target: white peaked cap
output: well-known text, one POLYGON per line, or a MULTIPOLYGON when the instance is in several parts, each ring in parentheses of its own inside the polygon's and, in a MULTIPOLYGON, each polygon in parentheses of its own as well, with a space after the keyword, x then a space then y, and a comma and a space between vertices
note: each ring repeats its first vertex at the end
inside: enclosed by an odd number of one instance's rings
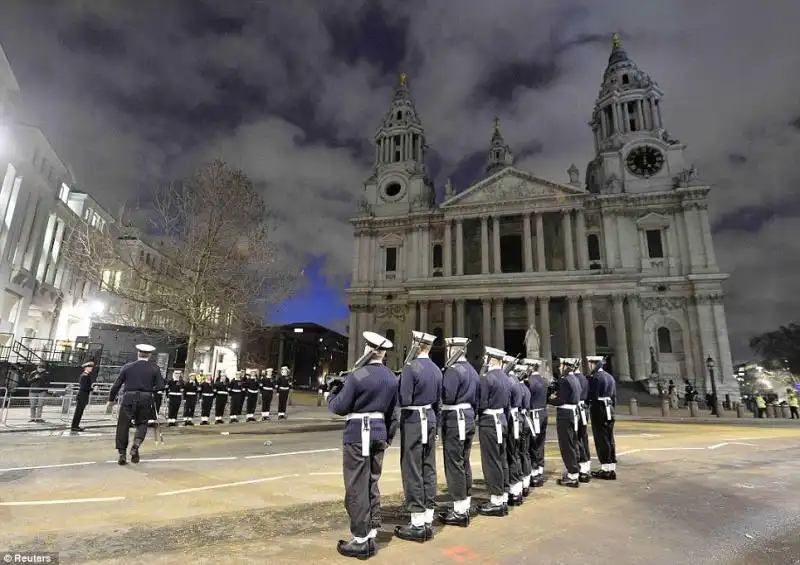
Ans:
POLYGON ((183 374, 183 370, 179 370, 175 369, 177 370, 173 370, 173 374, 183 374))
POLYGON ((563 364, 572 365, 576 365, 579 361, 579 359, 575 358, 560 358, 560 362, 563 366, 563 364))
POLYGON ((598 363, 605 361, 603 356, 587 356, 586 359, 587 362, 598 363))
POLYGON ((418 340, 425 344, 431 345, 436 341, 436 336, 434 335, 419 331, 412 331, 413 336, 415 340, 418 340))
POLYGON ((146 344, 139 344, 135 346, 136 350, 145 353, 152 353, 156 349, 154 346, 146 344))
POLYGON ((288 366, 284 365, 280 367, 281 370, 285 370, 284 369, 288 370, 289 368, 288 366))
POLYGON ((365 331, 362 335, 363 337, 370 346, 376 348, 380 350, 388 350, 393 347, 393 343, 379 334, 374 332, 369 331, 365 331))
POLYGON ((535 366, 533 365, 541 366, 542 364, 541 359, 526 358, 522 359, 521 363, 526 366, 535 366))
POLYGON ((503 359, 504 362, 508 363, 514 361, 516 362, 517 360, 518 359, 514 356, 508 355, 506 354, 503 359))
POLYGON ((490 347, 485 347, 485 354, 490 357, 497 359, 502 360, 506 357, 506 352, 502 350, 490 347))
POLYGON ((469 338, 459 337, 451 337, 445 339, 445 343, 447 347, 462 346, 469 342, 469 338))

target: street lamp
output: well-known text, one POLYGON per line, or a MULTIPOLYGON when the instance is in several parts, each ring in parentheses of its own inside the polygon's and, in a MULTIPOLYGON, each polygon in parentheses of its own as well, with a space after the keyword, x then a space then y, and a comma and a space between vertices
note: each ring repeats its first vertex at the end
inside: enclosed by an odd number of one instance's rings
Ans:
POLYGON ((711 383, 712 389, 712 400, 714 404, 713 409, 717 417, 720 417, 720 405, 717 393, 717 389, 714 375, 714 371, 715 363, 710 354, 706 361, 706 366, 708 370, 709 378, 711 383))

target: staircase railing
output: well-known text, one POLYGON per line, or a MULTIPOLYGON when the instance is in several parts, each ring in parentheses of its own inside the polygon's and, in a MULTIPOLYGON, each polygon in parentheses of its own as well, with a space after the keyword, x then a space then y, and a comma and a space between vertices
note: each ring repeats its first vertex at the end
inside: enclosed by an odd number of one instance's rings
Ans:
POLYGON ((16 361, 19 362, 21 360, 28 364, 40 364, 46 361, 34 351, 18 340, 15 340, 12 346, 12 353, 16 355, 17 357, 16 361))

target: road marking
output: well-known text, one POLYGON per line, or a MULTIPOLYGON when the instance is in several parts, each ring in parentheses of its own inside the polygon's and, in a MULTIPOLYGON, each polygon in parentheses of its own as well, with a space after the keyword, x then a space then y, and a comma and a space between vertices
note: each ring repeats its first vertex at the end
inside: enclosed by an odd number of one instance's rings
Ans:
POLYGON ((218 457, 196 458, 174 458, 152 459, 144 459, 140 462, 154 463, 171 462, 189 462, 212 461, 227 461, 236 460, 240 458, 233 456, 229 457, 218 457))
POLYGON ((709 450, 714 450, 725 446, 729 444, 727 443, 720 443, 708 447, 709 450))
POLYGON ((344 473, 340 472, 312 472, 307 475, 311 476, 340 476, 344 473))
POLYGON ((735 484, 732 486, 739 488, 749 489, 753 489, 756 488, 752 485, 748 484, 735 484))
POLYGON ((51 505, 66 504, 89 503, 112 502, 125 500, 125 497, 110 497, 108 498, 95 498, 73 499, 50 500, 36 501, 1 502, 0 501, 0 506, 30 506, 51 505))
POLYGON ((662 448, 644 448, 639 451, 673 451, 694 450, 703 450, 708 449, 705 447, 666 447, 662 448))
POLYGON ((753 440, 768 439, 783 438, 786 436, 776 436, 771 436, 743 437, 729 438, 725 438, 724 441, 742 441, 753 440))
POLYGON ((640 452, 640 449, 631 449, 633 450, 629 450, 621 452, 616 454, 617 456, 621 456, 640 452))
POLYGON ((245 456, 244 459, 253 459, 268 458, 284 456, 295 455, 311 454, 331 452, 337 452, 342 450, 338 448, 331 448, 329 449, 308 450, 302 451, 286 452, 280 453, 268 454, 245 456))
POLYGON ((299 477, 299 474, 290 474, 292 475, 287 475, 257 479, 205 486, 158 493, 157 496, 167 496, 198 492, 223 488, 238 486, 249 485, 275 481, 290 478, 299 477))
POLYGON ((737 445, 753 447, 757 447, 755 444, 742 442, 730 442, 729 445, 737 445))
POLYGON ((43 465, 12 468, 8 468, 0 469, 0 472, 8 472, 17 471, 32 470, 43 469, 60 468, 73 467, 93 465, 97 463, 97 462, 92 461, 90 462, 67 463, 61 464, 43 465))

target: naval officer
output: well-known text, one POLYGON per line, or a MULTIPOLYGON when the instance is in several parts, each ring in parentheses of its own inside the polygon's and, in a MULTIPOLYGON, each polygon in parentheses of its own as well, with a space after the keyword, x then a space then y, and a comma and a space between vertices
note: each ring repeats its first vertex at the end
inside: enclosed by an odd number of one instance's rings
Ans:
POLYGON ((579 417, 578 426, 578 443, 579 465, 580 469, 579 476, 579 481, 583 483, 589 483, 591 479, 591 454, 588 436, 588 413, 589 383, 588 378, 581 372, 579 364, 574 370, 574 374, 581 387, 581 391, 580 400, 578 404, 578 413, 579 417))
POLYGON ((116 400, 121 388, 125 388, 119 410, 116 431, 116 448, 119 454, 118 464, 126 465, 126 453, 129 440, 129 431, 132 420, 136 427, 133 444, 130 453, 132 463, 139 463, 139 449, 146 436, 148 420, 154 409, 154 391, 159 391, 165 389, 165 384, 161 371, 158 366, 150 362, 150 356, 155 349, 152 345, 141 344, 136 346, 138 359, 123 366, 109 393, 109 405, 116 400))
POLYGON ((548 391, 548 383, 540 372, 541 360, 535 359, 526 359, 525 363, 529 368, 528 385, 530 392, 530 418, 534 429, 530 441, 531 475, 530 486, 535 487, 541 487, 544 483, 545 447, 547 431, 548 413, 547 409, 548 391))
POLYGON ((595 367, 590 380, 589 399, 591 406, 591 422, 595 445, 601 465, 600 471, 592 471, 591 475, 596 478, 606 480, 616 480, 616 456, 614 432, 616 396, 616 384, 613 376, 603 368, 604 360, 603 356, 591 356, 586 358, 590 367, 595 367))
POLYGON ((508 494, 505 489, 508 482, 508 470, 506 457, 507 423, 505 412, 509 404, 508 377, 502 370, 505 352, 496 348, 486 347, 480 381, 478 407, 480 414, 478 429, 483 474, 491 500, 478 508, 480 514, 490 516, 504 516, 508 514, 508 494))
POLYGON ((392 441, 397 429, 396 411, 398 391, 397 377, 383 363, 386 353, 393 345, 391 341, 374 332, 363 332, 366 343, 364 353, 344 380, 331 381, 331 390, 327 393, 329 409, 335 414, 346 417, 343 440, 343 474, 345 486, 345 507, 349 517, 352 541, 340 540, 337 545, 338 552, 343 556, 364 559, 374 556, 377 552, 376 537, 381 522, 379 482, 385 451, 392 441))
POLYGON ((516 384, 520 392, 521 399, 520 418, 520 437, 519 446, 520 474, 522 485, 521 493, 523 498, 529 496, 530 492, 530 485, 532 470, 530 454, 530 444, 531 438, 535 430, 530 415, 530 402, 531 398, 530 391, 528 386, 530 369, 528 365, 529 359, 524 359, 515 366, 514 375, 518 380, 516 384))
POLYGON ((453 501, 453 509, 438 516, 439 520, 445 524, 465 527, 469 525, 471 500, 472 474, 470 459, 471 448, 475 432, 475 418, 480 380, 477 372, 468 361, 465 353, 470 339, 461 337, 453 337, 445 339, 448 362, 442 380, 442 409, 441 423, 445 475, 449 494, 453 501))
POLYGON ((580 486, 579 478, 580 469, 579 462, 578 439, 579 416, 578 411, 581 392, 581 386, 574 372, 579 360, 572 358, 560 358, 561 368, 556 397, 553 403, 557 408, 556 422, 559 447, 566 470, 565 474, 557 480, 558 485, 575 488, 580 486))

